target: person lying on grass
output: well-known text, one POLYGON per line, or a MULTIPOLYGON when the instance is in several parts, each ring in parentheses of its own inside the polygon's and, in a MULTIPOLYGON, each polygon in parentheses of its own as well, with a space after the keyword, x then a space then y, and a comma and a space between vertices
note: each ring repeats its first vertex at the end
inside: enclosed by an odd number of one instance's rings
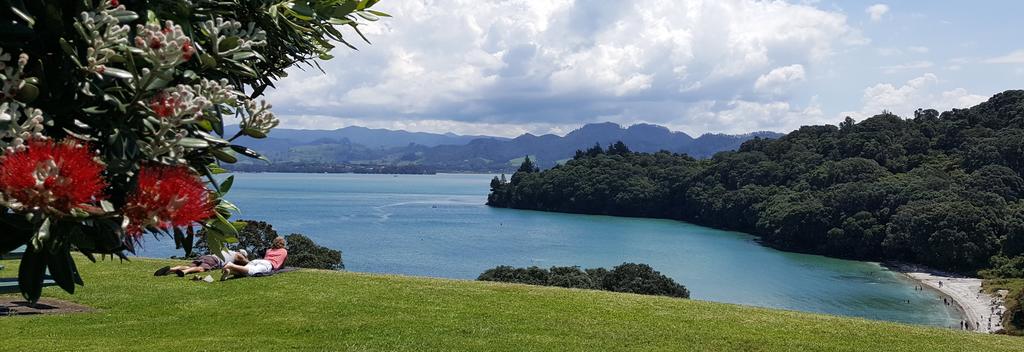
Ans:
MULTIPOLYGON (((175 274, 179 277, 194 273, 199 273, 222 268, 225 262, 220 257, 211 254, 198 257, 189 264, 185 265, 172 267, 168 266, 163 267, 154 272, 154 276, 165 276, 171 273, 175 274)), ((221 253, 223 258, 235 258, 238 256, 245 258, 248 253, 243 249, 237 252, 233 251, 222 251, 221 253)))
POLYGON ((222 281, 237 276, 248 276, 268 274, 281 268, 287 257, 287 252, 284 238, 279 236, 272 241, 272 247, 266 251, 263 259, 256 259, 249 261, 243 256, 235 256, 234 260, 224 265, 221 278, 222 281))

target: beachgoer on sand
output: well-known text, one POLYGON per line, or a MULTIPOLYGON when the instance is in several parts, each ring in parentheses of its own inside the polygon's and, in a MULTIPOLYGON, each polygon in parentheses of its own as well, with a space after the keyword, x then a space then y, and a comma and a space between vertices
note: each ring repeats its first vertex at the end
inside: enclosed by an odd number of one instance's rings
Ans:
POLYGON ((263 259, 255 259, 249 262, 245 257, 236 256, 234 261, 225 265, 222 271, 221 281, 237 276, 251 276, 261 274, 268 274, 281 268, 287 257, 287 251, 285 248, 285 240, 281 237, 276 237, 272 242, 272 247, 266 251, 263 259))

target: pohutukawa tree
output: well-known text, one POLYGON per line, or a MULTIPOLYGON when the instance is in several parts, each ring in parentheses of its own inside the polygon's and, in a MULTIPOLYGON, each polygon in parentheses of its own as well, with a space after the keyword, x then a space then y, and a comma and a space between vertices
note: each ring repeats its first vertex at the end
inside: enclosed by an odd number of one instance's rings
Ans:
POLYGON ((267 102, 257 99, 295 64, 316 67, 316 59, 328 60, 336 42, 352 48, 339 29, 347 28, 363 38, 358 25, 388 15, 371 9, 376 0, 2 0, 0 8, 0 255, 26 246, 17 275, 22 293, 30 302, 38 299, 46 272, 68 293, 83 283, 70 252, 79 251, 92 261, 97 253, 125 257, 124 251, 132 252, 145 233, 172 237, 178 248, 190 253, 196 227, 203 227, 204 240, 214 254, 225 244, 233 241, 242 224, 228 219, 238 209, 224 198, 234 181, 220 165, 236 162, 238 157, 262 158, 257 152, 238 144, 243 137, 264 138, 278 123, 267 102), (224 125, 239 124, 238 133, 225 134, 224 125))

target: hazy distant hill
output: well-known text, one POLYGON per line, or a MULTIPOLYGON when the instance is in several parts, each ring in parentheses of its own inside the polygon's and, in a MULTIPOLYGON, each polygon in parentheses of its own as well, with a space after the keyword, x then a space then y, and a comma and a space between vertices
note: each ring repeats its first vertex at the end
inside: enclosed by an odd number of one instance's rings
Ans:
MULTIPOLYGON (((459 135, 451 133, 442 134, 419 132, 410 132, 402 130, 374 129, 357 126, 352 126, 333 130, 311 130, 278 128, 273 130, 270 137, 261 143, 274 145, 274 140, 286 140, 293 144, 298 143, 320 141, 326 143, 345 140, 374 149, 402 147, 412 144, 427 146, 434 146, 446 144, 465 144, 475 139, 485 138, 494 139, 507 139, 500 137, 469 135, 459 135)), ((237 130, 237 125, 225 127, 230 134, 237 130)))
MULTIPOLYGON (((311 164, 327 165, 340 164, 406 166, 415 165, 434 171, 507 171, 514 168, 524 155, 528 155, 537 160, 542 167, 550 167, 558 162, 572 157, 576 150, 589 148, 595 144, 607 145, 621 140, 634 150, 652 152, 662 150, 688 154, 700 158, 708 157, 719 151, 737 149, 741 143, 754 137, 773 138, 781 135, 773 132, 759 132, 741 135, 707 134, 694 138, 682 132, 674 132, 662 126, 647 124, 637 124, 627 128, 609 122, 586 125, 563 136, 548 134, 539 136, 527 134, 511 139, 486 136, 469 136, 348 127, 336 130, 309 130, 275 129, 269 138, 250 143, 250 147, 259 151, 277 164, 288 164, 288 170, 302 169, 302 165, 311 164)), ((276 170, 274 165, 264 166, 253 165, 243 169, 276 170)))
POLYGON ((607 145, 621 140, 633 150, 653 152, 663 150, 687 154, 699 158, 708 157, 719 151, 737 149, 742 142, 757 136, 768 138, 773 138, 780 135, 772 132, 762 132, 737 136, 729 135, 707 134, 695 139, 682 132, 674 132, 662 126, 645 124, 634 125, 626 128, 614 123, 599 123, 586 125, 569 133, 563 137, 549 134, 538 136, 527 134, 508 140, 478 139, 461 146, 444 145, 426 149, 421 156, 422 161, 427 164, 450 166, 454 167, 460 163, 516 166, 518 160, 527 154, 537 160, 542 167, 550 167, 559 161, 571 158, 576 150, 586 149, 596 144, 607 145))

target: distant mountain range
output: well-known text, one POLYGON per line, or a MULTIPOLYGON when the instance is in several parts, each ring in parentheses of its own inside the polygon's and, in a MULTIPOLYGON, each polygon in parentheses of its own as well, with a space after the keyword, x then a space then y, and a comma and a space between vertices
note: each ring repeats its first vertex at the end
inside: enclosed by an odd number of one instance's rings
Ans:
MULTIPOLYGON (((264 142, 269 140, 300 141, 321 141, 326 142, 346 140, 373 149, 403 147, 412 144, 426 146, 449 145, 459 145, 466 144, 475 139, 507 139, 507 138, 472 135, 459 135, 451 133, 442 134, 421 132, 410 132, 402 130, 374 129, 357 126, 352 126, 333 130, 317 130, 274 128, 270 136, 264 142)), ((238 125, 226 126, 226 133, 233 133, 238 130, 238 125)))
MULTIPOLYGON (((250 162, 231 167, 240 171, 289 171, 332 172, 340 170, 350 172, 396 171, 401 172, 452 172, 469 171, 506 172, 515 169, 526 154, 544 167, 550 167, 573 156, 575 151, 589 148, 596 144, 604 146, 621 140, 634 151, 653 152, 661 150, 687 154, 699 158, 706 158, 720 151, 736 149, 745 141, 755 137, 776 138, 782 134, 771 132, 758 132, 740 135, 704 134, 697 138, 658 125, 638 124, 626 128, 615 123, 608 122, 585 125, 563 136, 548 134, 539 136, 526 134, 510 139, 501 137, 427 133, 365 128, 356 126, 333 130, 274 129, 268 138, 248 141, 245 145, 264 154, 273 163, 250 162)), ((229 132, 237 127, 228 127, 229 132)))

